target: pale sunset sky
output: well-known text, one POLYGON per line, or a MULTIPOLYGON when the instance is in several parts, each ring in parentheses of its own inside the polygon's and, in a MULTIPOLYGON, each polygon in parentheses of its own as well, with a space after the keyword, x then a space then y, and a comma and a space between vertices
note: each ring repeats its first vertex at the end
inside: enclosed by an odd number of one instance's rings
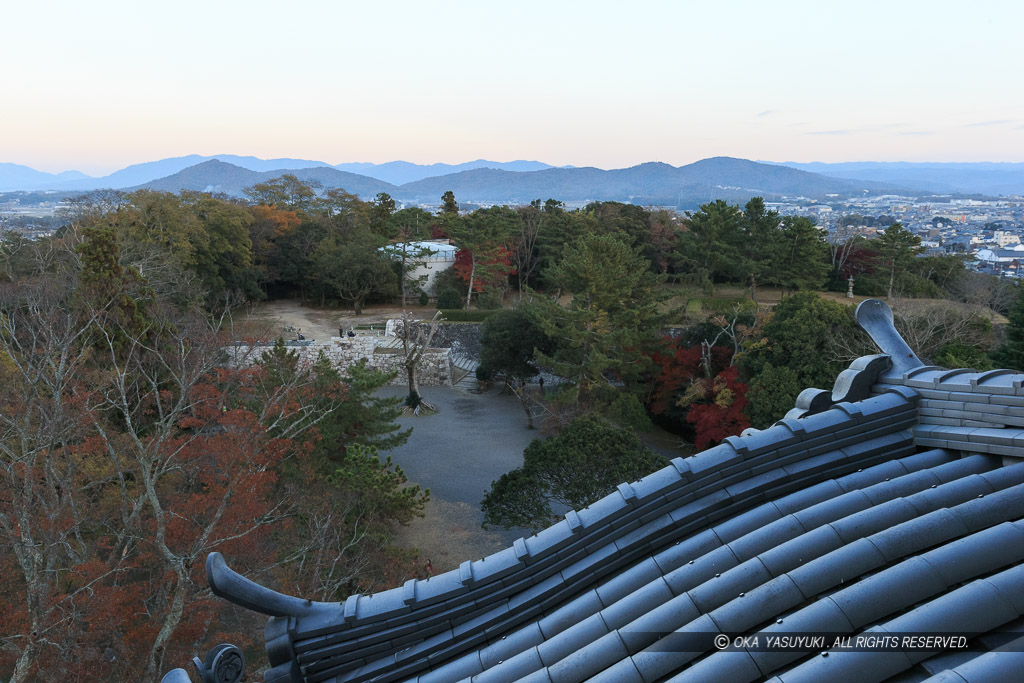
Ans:
POLYGON ((552 164, 619 168, 653 160, 679 165, 718 155, 777 161, 1024 161, 1024 4, 1020 0, 752 1, 419 1, 219 0, 160 2, 11 0, 2 11, 0 126, 0 160, 51 172, 74 169, 100 176, 129 164, 188 154, 234 154, 340 162, 405 160, 420 163, 531 159, 552 164))

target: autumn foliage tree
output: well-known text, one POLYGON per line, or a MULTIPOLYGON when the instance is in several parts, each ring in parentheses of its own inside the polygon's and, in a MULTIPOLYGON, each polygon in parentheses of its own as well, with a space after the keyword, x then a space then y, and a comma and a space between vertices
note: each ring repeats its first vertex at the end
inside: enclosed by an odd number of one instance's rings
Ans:
POLYGON ((240 622, 221 620, 224 603, 210 598, 202 563, 212 549, 226 553, 238 567, 271 583, 318 588, 318 595, 339 599, 351 591, 404 576, 404 565, 387 552, 391 528, 422 510, 423 492, 405 486, 404 475, 372 450, 402 440, 388 425, 390 413, 368 394, 386 379, 356 369, 346 377, 330 368, 280 368, 267 363, 225 364, 224 319, 178 309, 152 292, 138 272, 122 267, 111 232, 97 230, 66 239, 82 247, 57 260, 43 257, 62 243, 40 245, 36 272, 0 287, 0 611, 0 677, 10 681, 158 680, 169 662, 182 662, 226 638, 245 646, 252 637, 232 631, 240 622), (300 560, 312 548, 346 573, 325 578, 300 560), (333 459, 318 461, 313 457, 322 442, 330 442, 333 459))
POLYGON ((722 441, 726 436, 737 435, 751 424, 745 413, 748 402, 746 397, 747 385, 739 380, 738 368, 731 364, 732 350, 724 345, 715 344, 687 346, 678 340, 667 340, 667 349, 653 354, 653 360, 661 370, 654 382, 648 410, 665 425, 685 435, 700 451, 722 441))

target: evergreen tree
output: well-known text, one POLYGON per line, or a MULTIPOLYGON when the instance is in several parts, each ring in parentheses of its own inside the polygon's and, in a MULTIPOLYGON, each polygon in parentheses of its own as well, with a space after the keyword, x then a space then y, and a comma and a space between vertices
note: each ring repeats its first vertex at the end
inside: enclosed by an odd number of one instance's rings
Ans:
POLYGON ((884 269, 889 275, 887 294, 888 299, 892 299, 897 274, 907 268, 911 261, 920 250, 921 239, 909 231, 897 222, 889 226, 877 240, 880 258, 884 269))
POLYGON ((576 393, 572 400, 579 405, 610 408, 632 392, 639 393, 641 381, 652 369, 651 350, 660 344, 667 317, 660 308, 667 294, 660 288, 663 278, 650 272, 650 263, 614 235, 589 235, 564 250, 562 260, 550 269, 549 278, 560 291, 572 294, 572 301, 565 306, 546 298, 533 302, 533 312, 540 327, 549 338, 556 340, 557 348, 552 354, 538 353, 538 361, 571 382, 576 393), (626 394, 619 389, 620 382, 626 394))
POLYGON ((807 387, 830 388, 844 367, 842 363, 830 359, 829 346, 838 333, 853 331, 854 322, 849 308, 823 298, 812 292, 799 292, 784 299, 774 310, 770 321, 765 324, 763 340, 749 346, 748 351, 739 358, 742 375, 749 380, 748 413, 754 426, 760 428, 768 426, 794 407, 796 396, 807 387))
POLYGON ((783 219, 775 266, 775 278, 784 290, 814 290, 822 287, 830 269, 829 260, 829 249, 823 232, 810 217, 788 216, 783 219))
POLYGON ((503 475, 493 483, 481 504, 485 519, 484 526, 543 528, 557 521, 558 516, 551 506, 555 504, 561 508, 582 509, 614 490, 615 486, 626 481, 634 481, 665 465, 665 458, 648 449, 633 432, 612 425, 593 416, 576 418, 561 434, 546 440, 535 440, 524 450, 524 465, 503 475))
POLYGON ((1018 296, 1009 313, 1009 321, 1006 327, 1006 342, 993 354, 996 364, 1004 368, 1016 370, 1024 372, 1024 287, 1018 287, 1018 296))
POLYGON ((687 224, 688 231, 681 236, 680 245, 677 256, 681 270, 694 273, 700 282, 710 289, 714 281, 735 273, 737 265, 740 261, 736 246, 744 219, 737 206, 731 205, 721 199, 711 203, 702 205, 697 212, 688 217, 687 224))
POLYGON ((754 197, 745 205, 742 222, 733 237, 737 258, 734 272, 750 289, 752 299, 756 301, 756 286, 778 279, 774 271, 780 263, 780 236, 779 232, 780 218, 778 212, 766 210, 762 197, 754 197))

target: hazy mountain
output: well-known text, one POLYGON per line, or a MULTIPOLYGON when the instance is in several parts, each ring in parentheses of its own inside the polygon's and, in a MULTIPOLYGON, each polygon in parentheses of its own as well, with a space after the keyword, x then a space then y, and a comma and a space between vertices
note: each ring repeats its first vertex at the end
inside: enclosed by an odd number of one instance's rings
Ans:
POLYGON ((520 160, 509 162, 496 162, 479 159, 474 161, 454 165, 441 163, 422 165, 404 161, 394 161, 381 164, 365 163, 346 163, 335 165, 335 169, 359 174, 386 181, 395 185, 400 185, 428 178, 482 168, 487 168, 519 172, 536 171, 554 167, 541 162, 520 160))
POLYGON ((397 161, 380 164, 366 163, 347 163, 334 166, 322 161, 289 158, 265 159, 249 156, 219 154, 210 156, 192 155, 164 159, 131 165, 106 176, 96 178, 76 171, 54 174, 44 173, 18 164, 0 164, 0 191, 54 189, 70 191, 85 191, 102 188, 121 189, 137 186, 175 174, 185 169, 210 160, 222 161, 248 170, 261 172, 326 167, 373 178, 397 185, 422 179, 479 168, 498 168, 511 171, 534 171, 553 167, 542 162, 532 161, 499 162, 479 160, 454 165, 441 163, 426 165, 397 161))
POLYGON ((452 190, 460 201, 524 203, 533 199, 553 197, 565 201, 614 200, 645 204, 674 205, 688 207, 717 198, 740 201, 752 196, 777 197, 782 195, 820 197, 830 193, 842 194, 890 191, 891 187, 882 184, 833 178, 781 166, 725 157, 715 157, 677 168, 663 163, 647 163, 628 168, 607 171, 595 168, 550 168, 540 171, 516 173, 493 169, 478 169, 401 185, 399 197, 420 201, 436 201, 445 190, 452 190))
MULTIPOLYGON (((213 159, 245 170, 276 175, 311 168, 335 170, 371 179, 403 188, 396 198, 435 202, 443 191, 449 188, 466 201, 526 201, 539 197, 556 197, 571 201, 590 199, 613 199, 647 203, 687 205, 719 197, 737 201, 754 193, 766 196, 801 195, 816 197, 831 193, 890 191, 910 193, 1024 194, 1024 163, 917 163, 905 162, 795 163, 756 162, 720 156, 677 168, 662 163, 647 163, 625 169, 603 170, 597 168, 555 167, 536 161, 495 162, 481 159, 461 164, 416 164, 408 162, 327 164, 321 161, 288 158, 272 159, 233 155, 189 155, 132 165, 98 179, 73 170, 53 175, 12 163, 0 163, 0 191, 47 190, 82 192, 101 188, 124 189, 152 183, 213 159)), ((224 186, 237 194, 238 182, 227 177, 223 182, 209 175, 210 186, 224 186)), ((341 182, 338 176, 326 175, 328 186, 341 182)))
POLYGON ((865 180, 916 188, 933 192, 997 195, 1024 194, 1024 163, 937 163, 883 162, 807 163, 783 162, 781 165, 837 178, 865 180))
POLYGON ((38 171, 27 166, 10 163, 0 163, 0 191, 11 191, 45 189, 54 185, 89 178, 89 176, 77 171, 66 171, 54 174, 38 171))
POLYGON ((130 189, 146 189, 170 192, 185 190, 222 193, 233 196, 242 196, 245 188, 289 173, 304 181, 317 181, 327 188, 341 188, 366 200, 371 199, 379 192, 397 193, 400 189, 393 185, 376 179, 340 171, 325 165, 320 167, 299 169, 281 169, 259 172, 214 159, 191 166, 171 175, 136 186, 130 189))
POLYGON ((107 176, 64 186, 63 189, 87 190, 101 188, 119 189, 133 187, 166 177, 207 161, 216 160, 248 170, 262 172, 276 170, 291 170, 312 167, 331 167, 323 162, 284 158, 265 160, 250 156, 222 155, 206 156, 190 155, 131 165, 107 176))

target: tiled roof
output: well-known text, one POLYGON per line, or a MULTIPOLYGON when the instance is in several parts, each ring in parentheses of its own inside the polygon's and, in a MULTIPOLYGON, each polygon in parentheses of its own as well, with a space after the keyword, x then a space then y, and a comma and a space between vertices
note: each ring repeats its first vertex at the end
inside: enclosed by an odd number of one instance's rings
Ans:
POLYGON ((213 591, 239 604, 274 616, 267 623, 268 681, 582 681, 719 681, 920 680, 953 681, 1000 680, 1001 671, 1022 671, 1022 648, 996 653, 1002 632, 1024 632, 1024 375, 1000 371, 986 373, 925 367, 874 320, 865 325, 886 354, 859 360, 831 392, 805 392, 795 413, 766 430, 749 432, 628 484, 583 510, 569 512, 561 522, 482 560, 466 561, 456 570, 372 595, 352 596, 342 603, 317 603, 275 594, 232 573, 215 553, 207 563, 213 591), (829 649, 833 637, 931 632, 970 633, 971 649, 952 652, 829 649), (808 650, 768 650, 750 645, 717 650, 714 635, 762 637, 772 634, 829 634, 828 644, 808 650))

